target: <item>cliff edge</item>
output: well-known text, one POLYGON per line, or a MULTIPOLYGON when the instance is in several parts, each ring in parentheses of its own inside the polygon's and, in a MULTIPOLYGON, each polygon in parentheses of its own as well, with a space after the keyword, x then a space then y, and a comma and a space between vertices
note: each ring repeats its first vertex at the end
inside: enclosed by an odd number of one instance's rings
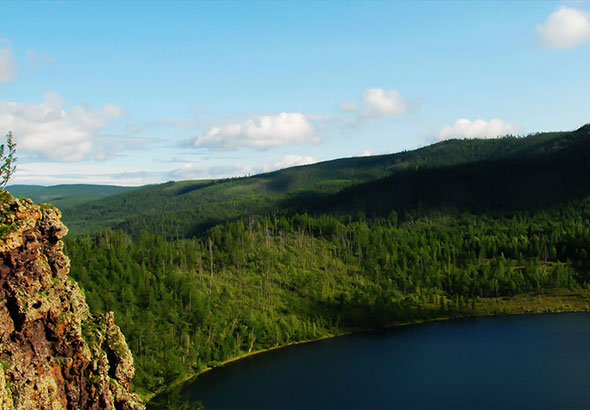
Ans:
POLYGON ((0 193, 0 410, 9 409, 144 409, 138 396, 130 392, 131 381, 134 375, 133 358, 119 327, 115 325, 112 312, 96 318, 91 315, 82 292, 74 281, 69 278, 69 259, 64 255, 62 238, 67 234, 67 228, 62 224, 60 211, 50 206, 39 206, 28 200, 19 200, 6 193, 0 193))

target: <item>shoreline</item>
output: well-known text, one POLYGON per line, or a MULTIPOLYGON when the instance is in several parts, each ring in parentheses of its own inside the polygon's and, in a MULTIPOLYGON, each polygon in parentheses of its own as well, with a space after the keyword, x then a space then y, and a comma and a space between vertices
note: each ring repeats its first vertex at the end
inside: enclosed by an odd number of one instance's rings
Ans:
POLYGON ((324 336, 314 339, 308 339, 275 346, 241 354, 221 362, 213 366, 205 368, 199 372, 193 373, 179 379, 160 392, 144 396, 145 403, 149 403, 154 397, 172 390, 212 370, 252 356, 288 347, 316 342, 354 334, 379 331, 408 326, 457 319, 462 319, 472 317, 482 317, 518 315, 531 315, 553 313, 573 313, 590 312, 590 291, 586 290, 554 289, 545 294, 532 292, 525 294, 516 295, 512 297, 481 299, 485 302, 477 306, 476 311, 464 312, 449 315, 396 323, 374 328, 361 328, 324 336), (521 302, 529 301, 532 297, 545 303, 540 307, 533 307, 529 304, 529 309, 522 305, 511 310, 508 302, 521 302), (563 298, 568 302, 587 302, 583 305, 564 303, 563 298), (498 311, 499 307, 506 311, 498 311))

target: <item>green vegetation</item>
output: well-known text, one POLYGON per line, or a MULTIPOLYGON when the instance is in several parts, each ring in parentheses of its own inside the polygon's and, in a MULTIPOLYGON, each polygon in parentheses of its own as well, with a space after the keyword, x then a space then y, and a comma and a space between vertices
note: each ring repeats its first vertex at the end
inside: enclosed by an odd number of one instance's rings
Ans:
POLYGON ((106 185, 97 185, 74 184, 70 185, 43 186, 35 185, 11 185, 6 188, 14 197, 24 197, 32 199, 35 203, 50 203, 61 209, 66 209, 70 207, 85 203, 119 193, 129 191, 135 188, 106 185))
POLYGON ((16 166, 14 164, 16 161, 15 153, 16 151, 16 144, 12 138, 13 136, 10 130, 6 136, 6 145, 2 144, 0 146, 0 190, 4 191, 7 184, 10 179, 16 170, 16 166))
POLYGON ((488 140, 457 140, 445 141, 413 151, 378 156, 340 159, 248 177, 210 181, 185 181, 146 186, 130 191, 71 207, 63 208, 64 220, 74 234, 92 233, 105 228, 122 229, 137 239, 144 230, 172 239, 199 236, 214 225, 243 217, 276 213, 352 211, 352 215, 356 214, 355 210, 339 209, 341 191, 346 188, 353 189, 362 189, 363 184, 397 175, 407 182, 427 169, 436 174, 440 168, 480 161, 518 161, 523 158, 536 157, 558 151, 564 146, 569 146, 576 133, 546 133, 532 135, 525 138, 508 137, 488 140))
POLYGON ((354 213, 363 212, 369 215, 386 216, 392 209, 402 213, 409 210, 420 213, 436 209, 448 212, 501 213, 516 210, 537 210, 583 197, 590 192, 590 163, 587 158, 590 151, 590 124, 574 132, 563 134, 557 139, 545 143, 526 155, 461 164, 447 167, 425 168, 396 174, 370 182, 349 187, 325 199, 313 208, 319 212, 354 213))
MULTIPOLYGON (((137 368, 136 387, 146 398, 197 373, 235 357, 291 343, 367 329, 468 315, 553 311, 590 310, 590 180, 585 177, 590 174, 590 125, 575 131, 486 140, 446 141, 411 152, 364 158, 349 158, 249 177, 212 181, 181 181, 143 187, 64 208, 64 219, 74 233, 65 240, 72 263, 71 273, 81 285, 93 313, 113 311, 133 353, 137 368)), ((158 397, 161 408, 182 407, 177 395, 158 397)))
POLYGON ((3 235, 13 230, 17 227, 14 216, 14 211, 15 210, 11 209, 9 200, 11 195, 5 191, 0 190, 0 235, 3 235))
POLYGON ((312 217, 307 215, 248 218, 216 226, 203 238, 168 241, 160 236, 144 232, 136 242, 120 230, 67 240, 67 249, 72 259, 72 274, 85 290, 90 309, 96 312, 113 310, 133 352, 138 370, 135 383, 144 394, 157 391, 187 376, 241 354, 293 342, 377 327, 453 316, 516 311, 566 309, 566 303, 584 309, 589 301, 590 263, 587 253, 590 246, 590 197, 545 211, 533 213, 516 212, 509 216, 498 217, 466 214, 458 217, 434 214, 400 222, 395 211, 388 218, 354 219, 331 216, 312 217), (568 301, 562 302, 561 295, 571 295, 568 301), (554 289, 570 289, 568 294, 554 289))

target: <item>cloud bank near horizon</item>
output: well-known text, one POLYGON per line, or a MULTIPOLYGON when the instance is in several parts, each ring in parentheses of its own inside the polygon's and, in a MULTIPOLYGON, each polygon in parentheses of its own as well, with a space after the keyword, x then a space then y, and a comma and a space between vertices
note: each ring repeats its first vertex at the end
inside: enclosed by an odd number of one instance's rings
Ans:
POLYGON ((455 138, 461 139, 472 138, 495 138, 508 135, 514 135, 518 133, 520 129, 520 127, 514 124, 507 123, 500 119, 495 118, 489 121, 478 119, 472 121, 466 118, 459 118, 451 125, 446 126, 437 133, 438 140, 443 140, 455 138))

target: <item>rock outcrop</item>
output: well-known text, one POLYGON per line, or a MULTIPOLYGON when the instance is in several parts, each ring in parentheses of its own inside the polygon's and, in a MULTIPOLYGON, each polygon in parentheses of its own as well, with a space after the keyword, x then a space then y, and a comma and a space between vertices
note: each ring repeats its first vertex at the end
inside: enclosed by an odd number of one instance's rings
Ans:
POLYGON ((134 373, 133 358, 120 329, 115 325, 112 312, 96 318, 91 315, 82 292, 74 281, 69 278, 69 259, 64 255, 62 238, 67 234, 67 228, 62 224, 60 211, 51 206, 38 206, 28 200, 18 200, 6 193, 0 193, 0 409, 144 409, 138 397, 129 390, 134 373))

